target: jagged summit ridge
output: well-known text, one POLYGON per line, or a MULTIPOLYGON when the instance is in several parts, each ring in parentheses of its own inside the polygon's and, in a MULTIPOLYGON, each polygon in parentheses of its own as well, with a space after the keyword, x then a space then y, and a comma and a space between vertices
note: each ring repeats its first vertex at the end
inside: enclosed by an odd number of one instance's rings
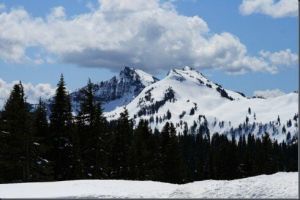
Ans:
POLYGON ((121 82, 124 81, 132 82, 136 82, 145 86, 147 86, 159 80, 159 79, 139 69, 132 67, 125 66, 120 72, 119 75, 119 77, 114 77, 121 82))
MULTIPOLYGON (((102 102, 103 107, 105 111, 110 111, 114 109, 119 106, 120 107, 127 105, 130 102, 146 87, 154 83, 159 80, 157 78, 141 70, 130 67, 125 66, 120 72, 118 76, 113 76, 110 80, 104 81, 94 84, 94 91, 97 99, 102 102)), ((79 89, 71 94, 73 104, 73 110, 77 111, 79 107, 80 89, 79 89)))
POLYGON ((207 78, 200 72, 190 67, 186 66, 182 68, 177 68, 171 69, 168 73, 166 77, 166 79, 179 81, 180 82, 189 81, 187 82, 192 82, 202 87, 207 87, 211 89, 216 90, 221 96, 230 100, 233 100, 242 99, 246 97, 241 93, 228 90, 224 89, 221 85, 213 82, 207 78))

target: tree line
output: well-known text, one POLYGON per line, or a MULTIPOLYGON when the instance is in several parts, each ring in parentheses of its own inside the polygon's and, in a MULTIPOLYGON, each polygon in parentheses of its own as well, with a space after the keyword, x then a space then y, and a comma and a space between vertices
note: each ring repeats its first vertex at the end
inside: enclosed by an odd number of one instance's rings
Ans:
POLYGON ((63 75, 57 85, 55 95, 49 108, 41 99, 36 107, 32 108, 26 101, 23 87, 21 82, 14 86, 0 116, 0 183, 43 181, 55 181, 79 179, 112 179, 149 180, 176 183, 181 183, 209 179, 231 179, 240 178, 262 174, 269 174, 281 171, 297 171, 297 143, 288 144, 284 142, 280 143, 271 140, 267 132, 261 139, 251 134, 240 136, 232 135, 230 139, 225 135, 210 134, 207 127, 202 127, 189 135, 186 130, 181 134, 176 134, 176 129, 172 123, 167 122, 161 131, 150 129, 148 120, 140 120, 136 127, 133 120, 129 118, 128 112, 125 108, 118 119, 113 121, 107 121, 103 114, 100 102, 96 100, 91 81, 80 92, 80 109, 77 115, 72 114, 70 94, 68 94, 63 75))

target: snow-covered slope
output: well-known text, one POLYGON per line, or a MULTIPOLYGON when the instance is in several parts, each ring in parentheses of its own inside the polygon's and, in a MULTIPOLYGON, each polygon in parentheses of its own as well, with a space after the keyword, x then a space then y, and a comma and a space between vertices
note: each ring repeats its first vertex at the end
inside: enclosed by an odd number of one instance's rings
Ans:
MULTIPOLYGON (((211 133, 219 132, 220 133, 225 133, 231 136, 233 132, 237 135, 250 132, 260 135, 265 132, 269 132, 273 138, 281 141, 285 139, 289 131, 292 138, 298 132, 297 121, 298 93, 293 93, 273 98, 266 99, 256 98, 248 98, 241 94, 233 91, 224 89, 221 85, 214 83, 192 68, 185 67, 182 69, 172 69, 165 78, 150 85, 144 88, 139 95, 128 104, 127 107, 131 117, 135 119, 137 124, 140 118, 147 119, 151 122, 151 127, 161 129, 167 121, 174 123, 178 131, 182 133, 186 126, 190 130, 195 130, 199 129, 201 125, 206 124, 211 133), (292 123, 287 123, 290 119, 292 123), (280 123, 278 120, 279 115, 280 123)), ((116 119, 123 110, 123 107, 118 107, 114 110, 105 114, 111 120, 116 119)))
POLYGON ((282 172, 271 175, 262 175, 254 177, 234 180, 230 181, 223 181, 209 180, 196 182, 180 185, 157 182, 149 181, 135 181, 113 180, 87 180, 67 181, 55 182, 33 183, 7 184, 0 184, 0 198, 298 198, 298 173, 286 173, 282 172))
MULTIPOLYGON (((97 100, 98 98, 102 102, 104 111, 110 111, 114 109, 118 106, 125 106, 135 98, 145 87, 150 85, 158 80, 158 79, 151 75, 141 70, 136 69, 127 67, 124 67, 122 71, 120 71, 119 75, 113 77, 107 81, 103 81, 94 85, 94 89, 97 100)), ((75 111, 79 109, 80 88, 71 94, 73 109, 75 111)))

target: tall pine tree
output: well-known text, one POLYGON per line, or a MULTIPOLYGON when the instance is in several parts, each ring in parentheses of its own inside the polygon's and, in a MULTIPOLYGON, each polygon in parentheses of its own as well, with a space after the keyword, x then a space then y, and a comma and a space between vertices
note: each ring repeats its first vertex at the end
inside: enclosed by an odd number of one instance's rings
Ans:
POLYGON ((162 162, 161 160, 163 174, 162 181, 164 181, 174 183, 181 183, 185 182, 185 174, 186 170, 183 161, 182 149, 180 148, 178 138, 176 135, 176 131, 174 125, 171 123, 167 122, 163 128, 162 132, 161 133, 161 146, 162 162))
POLYGON ((150 128, 149 127, 148 121, 141 119, 137 127, 134 131, 133 139, 131 147, 130 156, 130 162, 131 176, 133 179, 142 180, 149 180, 153 178, 152 163, 154 156, 152 153, 153 149, 152 142, 152 133, 150 128))
POLYGON ((66 88, 63 75, 61 75, 59 83, 57 85, 56 93, 54 97, 54 100, 51 106, 50 124, 51 138, 51 152, 49 156, 50 161, 54 162, 54 174, 55 180, 64 180, 72 178, 74 170, 74 156, 72 136, 73 128, 71 108, 70 98, 66 88))
POLYGON ((110 159, 111 161, 111 178, 123 178, 127 179, 129 178, 130 170, 130 159, 129 155, 131 144, 133 132, 133 123, 129 118, 128 110, 125 107, 124 110, 120 115, 119 119, 116 121, 116 125, 113 131, 113 137, 112 142, 110 159))
POLYGON ((87 85, 81 92, 80 107, 80 111, 78 117, 78 128, 79 138, 77 138, 76 143, 80 147, 76 149, 76 154, 80 161, 78 164, 83 173, 83 177, 92 178, 96 178, 98 179, 107 177, 107 152, 108 150, 106 144, 107 135, 106 130, 106 121, 102 113, 101 103, 96 100, 93 89, 93 83, 89 80, 87 85))
POLYGON ((31 181, 31 161, 32 157, 31 153, 32 141, 32 136, 30 132, 29 121, 29 113, 28 104, 26 103, 23 86, 22 86, 21 82, 14 86, 8 99, 4 107, 4 110, 2 114, 2 129, 0 138, 1 142, 0 157, 0 176, 3 182, 12 182, 31 181))
POLYGON ((40 98, 37 106, 34 112, 33 113, 32 128, 33 136, 33 143, 32 154, 34 155, 33 160, 33 164, 32 169, 33 167, 32 177, 34 181, 40 181, 53 180, 53 163, 48 160, 49 148, 50 144, 49 142, 50 137, 49 126, 47 116, 47 112, 45 103, 40 98))

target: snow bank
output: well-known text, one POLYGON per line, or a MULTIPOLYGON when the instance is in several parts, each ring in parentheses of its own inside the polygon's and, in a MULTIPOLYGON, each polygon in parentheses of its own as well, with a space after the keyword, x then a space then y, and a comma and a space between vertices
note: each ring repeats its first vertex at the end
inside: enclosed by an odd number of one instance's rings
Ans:
POLYGON ((149 181, 136 181, 114 180, 85 180, 67 181, 55 182, 33 183, 7 184, 0 184, 0 198, 298 198, 298 173, 289 173, 281 172, 271 175, 262 175, 254 177, 229 181, 221 181, 211 180, 201 181, 180 185, 149 181))

